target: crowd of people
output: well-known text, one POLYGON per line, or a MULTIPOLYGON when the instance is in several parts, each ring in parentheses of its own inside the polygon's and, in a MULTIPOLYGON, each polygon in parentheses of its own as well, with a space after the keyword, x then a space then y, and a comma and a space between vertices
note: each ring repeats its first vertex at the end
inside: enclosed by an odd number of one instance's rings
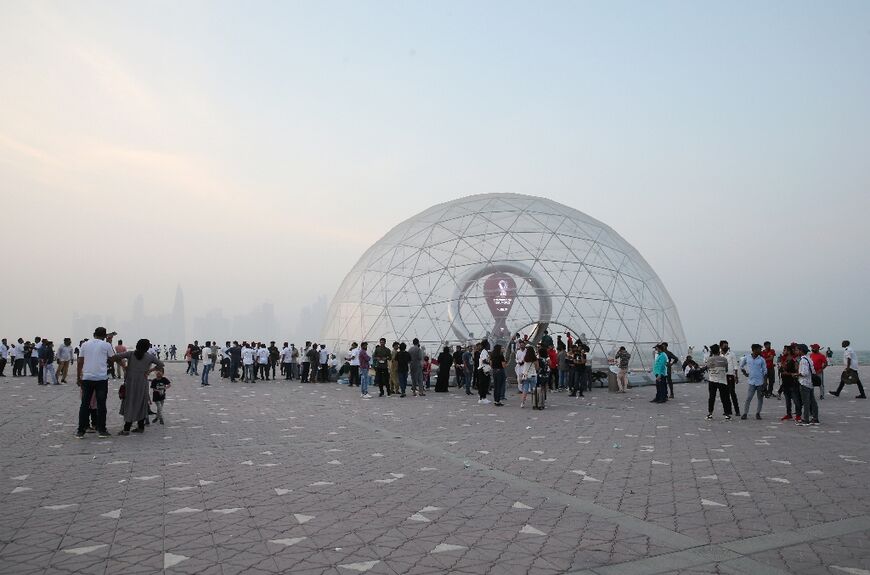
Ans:
MULTIPOLYGON (((309 383, 339 380, 358 388, 362 399, 371 399, 370 388, 376 385, 379 396, 425 396, 431 389, 442 394, 452 386, 470 395, 477 393, 479 404, 506 405, 508 370, 513 368, 522 409, 532 397, 532 409, 545 409, 548 392, 568 392, 568 396, 582 398, 595 381, 607 377, 607 373, 593 370, 589 356, 590 347, 584 339, 575 340, 569 332, 554 339, 546 330, 537 343, 518 333, 505 344, 484 339, 469 345, 445 345, 435 357, 430 356, 416 338, 409 343, 380 339, 372 349, 366 341, 350 343, 349 349, 338 356, 321 343, 306 341, 303 348, 285 341, 280 349, 275 342, 193 342, 185 348, 186 374, 200 378, 200 386, 210 386, 210 373, 219 370, 220 378, 248 383, 280 379, 309 383)), ((36 337, 32 343, 21 338, 13 345, 0 341, 0 378, 11 361, 14 377, 35 376, 39 385, 65 385, 73 361, 81 398, 77 438, 90 431, 106 437, 106 401, 110 377, 125 380, 119 391, 124 428, 119 434, 141 433, 149 423, 163 423, 163 402, 171 383, 165 376, 162 356, 171 362, 177 353, 176 345, 157 345, 141 338, 132 351, 101 327, 95 330, 93 339, 82 340, 75 348, 67 337, 56 350, 52 341, 36 337)), ((663 341, 655 346, 652 373, 656 383, 655 404, 674 399, 673 371, 681 365, 687 381, 708 383, 708 420, 713 418, 717 395, 727 421, 736 416, 747 420, 752 401, 756 402, 755 419, 761 419, 764 399, 786 399, 784 420, 793 420, 801 425, 819 425, 819 401, 825 397, 825 373, 833 352, 821 353, 821 346, 790 343, 778 356, 769 342, 751 345, 751 353, 738 359, 725 339, 705 348, 701 364, 693 360, 692 348, 682 362, 663 341), (742 414, 736 391, 741 374, 748 380, 742 414)), ((846 384, 857 384, 858 399, 866 398, 857 370, 858 359, 848 340, 843 342, 843 368, 837 389, 827 393, 838 398, 846 384)), ((610 354, 608 362, 615 376, 617 393, 628 392, 631 355, 623 345, 610 354)))

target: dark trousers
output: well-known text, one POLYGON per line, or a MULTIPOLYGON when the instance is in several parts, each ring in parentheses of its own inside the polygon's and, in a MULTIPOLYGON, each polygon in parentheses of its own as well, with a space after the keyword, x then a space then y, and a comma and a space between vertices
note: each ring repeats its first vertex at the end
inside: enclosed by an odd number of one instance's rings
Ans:
POLYGON ((260 375, 260 379, 264 380, 268 380, 269 379, 268 374, 269 376, 269 368, 268 364, 259 364, 258 367, 260 375))
POLYGON ((558 387, 559 377, 559 369, 551 369, 551 376, 549 382, 549 389, 552 390, 558 387))
POLYGON ((769 368, 765 378, 766 382, 764 389, 764 394, 769 396, 773 395, 776 378, 775 368, 769 368))
POLYGON ((578 394, 583 397, 583 374, 585 373, 585 369, 581 368, 571 368, 569 374, 569 388, 572 394, 578 394))
POLYGON ((477 383, 478 394, 480 399, 485 399, 488 395, 490 384, 490 374, 483 373, 483 370, 478 370, 477 383))
POLYGON ((731 396, 727 384, 708 382, 708 413, 712 414, 714 410, 716 395, 718 391, 722 403, 725 415, 730 416, 732 412, 731 396))
POLYGON ((0 358, 0 376, 4 376, 4 372, 7 362, 6 358, 0 358))
POLYGON ((386 388, 387 395, 391 395, 389 387, 389 370, 385 368, 376 368, 375 373, 375 383, 379 389, 380 395, 384 394, 386 388))
MULTIPOLYGON (((671 374, 669 373, 666 379, 667 379, 667 385, 669 390, 670 398, 674 398, 673 383, 671 374)), ((734 401, 736 402, 736 397, 735 395, 734 401)))
POLYGON ((500 402, 505 399, 506 383, 506 375, 505 371, 502 367, 501 369, 492 369, 494 402, 500 402))
POLYGON ((355 386, 353 385, 360 386, 360 367, 357 365, 350 365, 349 382, 349 386, 355 386))
POLYGON ((282 363, 282 370, 285 376, 285 380, 290 380, 292 371, 291 370, 291 363, 282 363))
POLYGON ((106 403, 108 388, 108 380, 92 381, 94 380, 83 380, 81 385, 82 393, 79 412, 78 431, 83 433, 88 425, 90 410, 90 401, 93 394, 96 393, 97 410, 96 419, 96 429, 103 432, 106 428, 106 403))
POLYGON ((34 357, 30 357, 28 360, 28 364, 30 371, 30 376, 37 376, 38 372, 38 358, 34 357))
POLYGON ((302 383, 308 382, 309 378, 310 368, 310 362, 302 362, 302 366, 301 381, 302 383))
POLYGON ((735 415, 740 416, 739 404, 736 392, 736 386, 737 380, 736 376, 727 376, 728 381, 727 385, 727 389, 730 401, 733 407, 735 415))
POLYGON ((405 396, 407 384, 408 378, 408 372, 399 372, 398 375, 400 390, 401 394, 405 396))
POLYGON ((21 358, 17 358, 13 360, 13 376, 20 376, 24 375, 25 363, 25 359, 21 358))
POLYGON ((230 376, 231 382, 235 382, 239 377, 238 369, 239 369, 238 363, 236 359, 231 359, 230 368, 230 376))
POLYGON ((656 376, 656 393, 654 401, 659 402, 666 402, 668 398, 667 380, 666 376, 656 376))
MULTIPOLYGON (((272 379, 275 379, 276 370, 277 360, 270 360, 269 366, 271 369, 271 373, 272 379)), ((268 374, 268 370, 267 368, 267 372, 268 374)))
MULTIPOLYGON (((859 377, 856 382, 856 383, 860 396, 864 396, 865 392, 862 384, 859 377)), ((841 393, 845 385, 844 381, 842 379, 835 393, 838 395, 841 393)))
POLYGON ((328 363, 321 363, 320 366, 320 381, 325 382, 329 382, 329 372, 328 363))

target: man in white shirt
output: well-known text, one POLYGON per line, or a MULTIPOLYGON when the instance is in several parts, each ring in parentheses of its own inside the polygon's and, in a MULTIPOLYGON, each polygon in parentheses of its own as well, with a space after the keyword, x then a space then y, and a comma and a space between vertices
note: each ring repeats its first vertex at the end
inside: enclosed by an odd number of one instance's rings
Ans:
POLYGON ((11 350, 11 354, 13 361, 13 377, 17 377, 24 376, 25 359, 24 348, 24 342, 23 338, 18 338, 17 344, 13 345, 11 350))
POLYGON ((254 371, 254 361, 255 353, 248 342, 244 342, 243 347, 241 352, 243 369, 244 383, 250 383, 253 381, 254 371))
POLYGON ((866 399, 866 395, 857 370, 858 364, 858 358, 856 353, 850 346, 850 341, 845 340, 841 343, 844 350, 844 368, 840 383, 836 391, 829 392, 829 394, 838 397, 846 383, 851 382, 856 383, 860 394, 855 399, 866 399))
POLYGON ((735 416, 740 417, 739 403, 736 392, 736 385, 738 381, 738 377, 737 373, 739 368, 739 363, 737 357, 731 349, 728 342, 723 339, 720 343, 720 347, 721 355, 728 361, 727 376, 727 391, 730 396, 731 405, 733 406, 735 416))
POLYGON ((7 357, 9 350, 6 338, 3 338, 0 342, 0 377, 5 377, 4 371, 7 361, 7 357))
POLYGON ((107 333, 105 327, 97 327, 94 332, 94 339, 89 340, 82 344, 77 364, 77 385, 82 389, 78 426, 76 437, 80 439, 84 437, 88 422, 90 402, 92 395, 96 394, 97 409, 96 422, 99 437, 109 437, 110 433, 106 430, 106 401, 108 390, 108 362, 116 356, 113 346, 105 340, 107 333))
POLYGON ((325 344, 320 344, 319 354, 320 374, 320 381, 325 382, 329 382, 329 366, 328 368, 329 355, 330 355, 326 348, 325 344))
POLYGON ((522 393, 522 376, 524 368, 524 362, 526 342, 522 339, 517 341, 515 356, 515 371, 517 379, 518 391, 522 393))
POLYGON ((352 342, 349 350, 344 359, 349 362, 350 369, 349 378, 349 386, 352 387, 355 385, 360 386, 360 373, 359 350, 357 342, 352 342))
POLYGON ((257 353, 257 362, 260 375, 260 378, 264 380, 269 380, 268 374, 269 358, 269 352, 264 343, 260 343, 257 353))
POLYGON ((288 342, 284 342, 280 356, 280 360, 285 381, 291 379, 293 358, 291 349, 289 346, 288 342))
POLYGON ((201 382, 201 386, 209 386, 209 374, 213 366, 211 341, 206 341, 204 346, 201 349, 202 369, 201 382))

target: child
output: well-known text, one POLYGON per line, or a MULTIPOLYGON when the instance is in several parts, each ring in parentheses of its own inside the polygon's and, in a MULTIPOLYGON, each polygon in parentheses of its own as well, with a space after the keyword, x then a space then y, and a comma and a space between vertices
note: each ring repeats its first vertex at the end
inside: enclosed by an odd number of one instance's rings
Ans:
POLYGON ((422 368, 423 372, 423 380, 426 391, 430 389, 430 383, 431 375, 432 363, 428 355, 425 354, 422 368))
POLYGON ((153 422, 158 422, 162 425, 164 422, 162 415, 163 404, 166 396, 166 390, 171 387, 170 381, 164 377, 164 372, 157 368, 156 373, 157 377, 153 380, 151 382, 150 386, 153 391, 152 399, 156 406, 156 415, 153 422))

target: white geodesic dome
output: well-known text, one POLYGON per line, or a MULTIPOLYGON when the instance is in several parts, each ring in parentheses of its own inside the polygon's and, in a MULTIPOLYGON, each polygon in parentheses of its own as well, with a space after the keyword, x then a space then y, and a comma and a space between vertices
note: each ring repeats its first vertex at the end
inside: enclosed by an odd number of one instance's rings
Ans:
POLYGON ((546 328, 554 338, 567 331, 586 340, 599 363, 623 344, 632 354, 632 368, 650 368, 653 344, 666 340, 672 353, 683 355, 686 338, 675 305, 655 272, 636 250, 607 225, 576 210, 544 198, 513 194, 479 194, 436 205, 394 227, 362 255, 343 281, 330 306, 322 338, 334 350, 346 349, 351 341, 409 341, 416 337, 432 352, 445 343, 464 343, 484 337, 502 341, 508 333, 522 332, 537 340, 546 328))

